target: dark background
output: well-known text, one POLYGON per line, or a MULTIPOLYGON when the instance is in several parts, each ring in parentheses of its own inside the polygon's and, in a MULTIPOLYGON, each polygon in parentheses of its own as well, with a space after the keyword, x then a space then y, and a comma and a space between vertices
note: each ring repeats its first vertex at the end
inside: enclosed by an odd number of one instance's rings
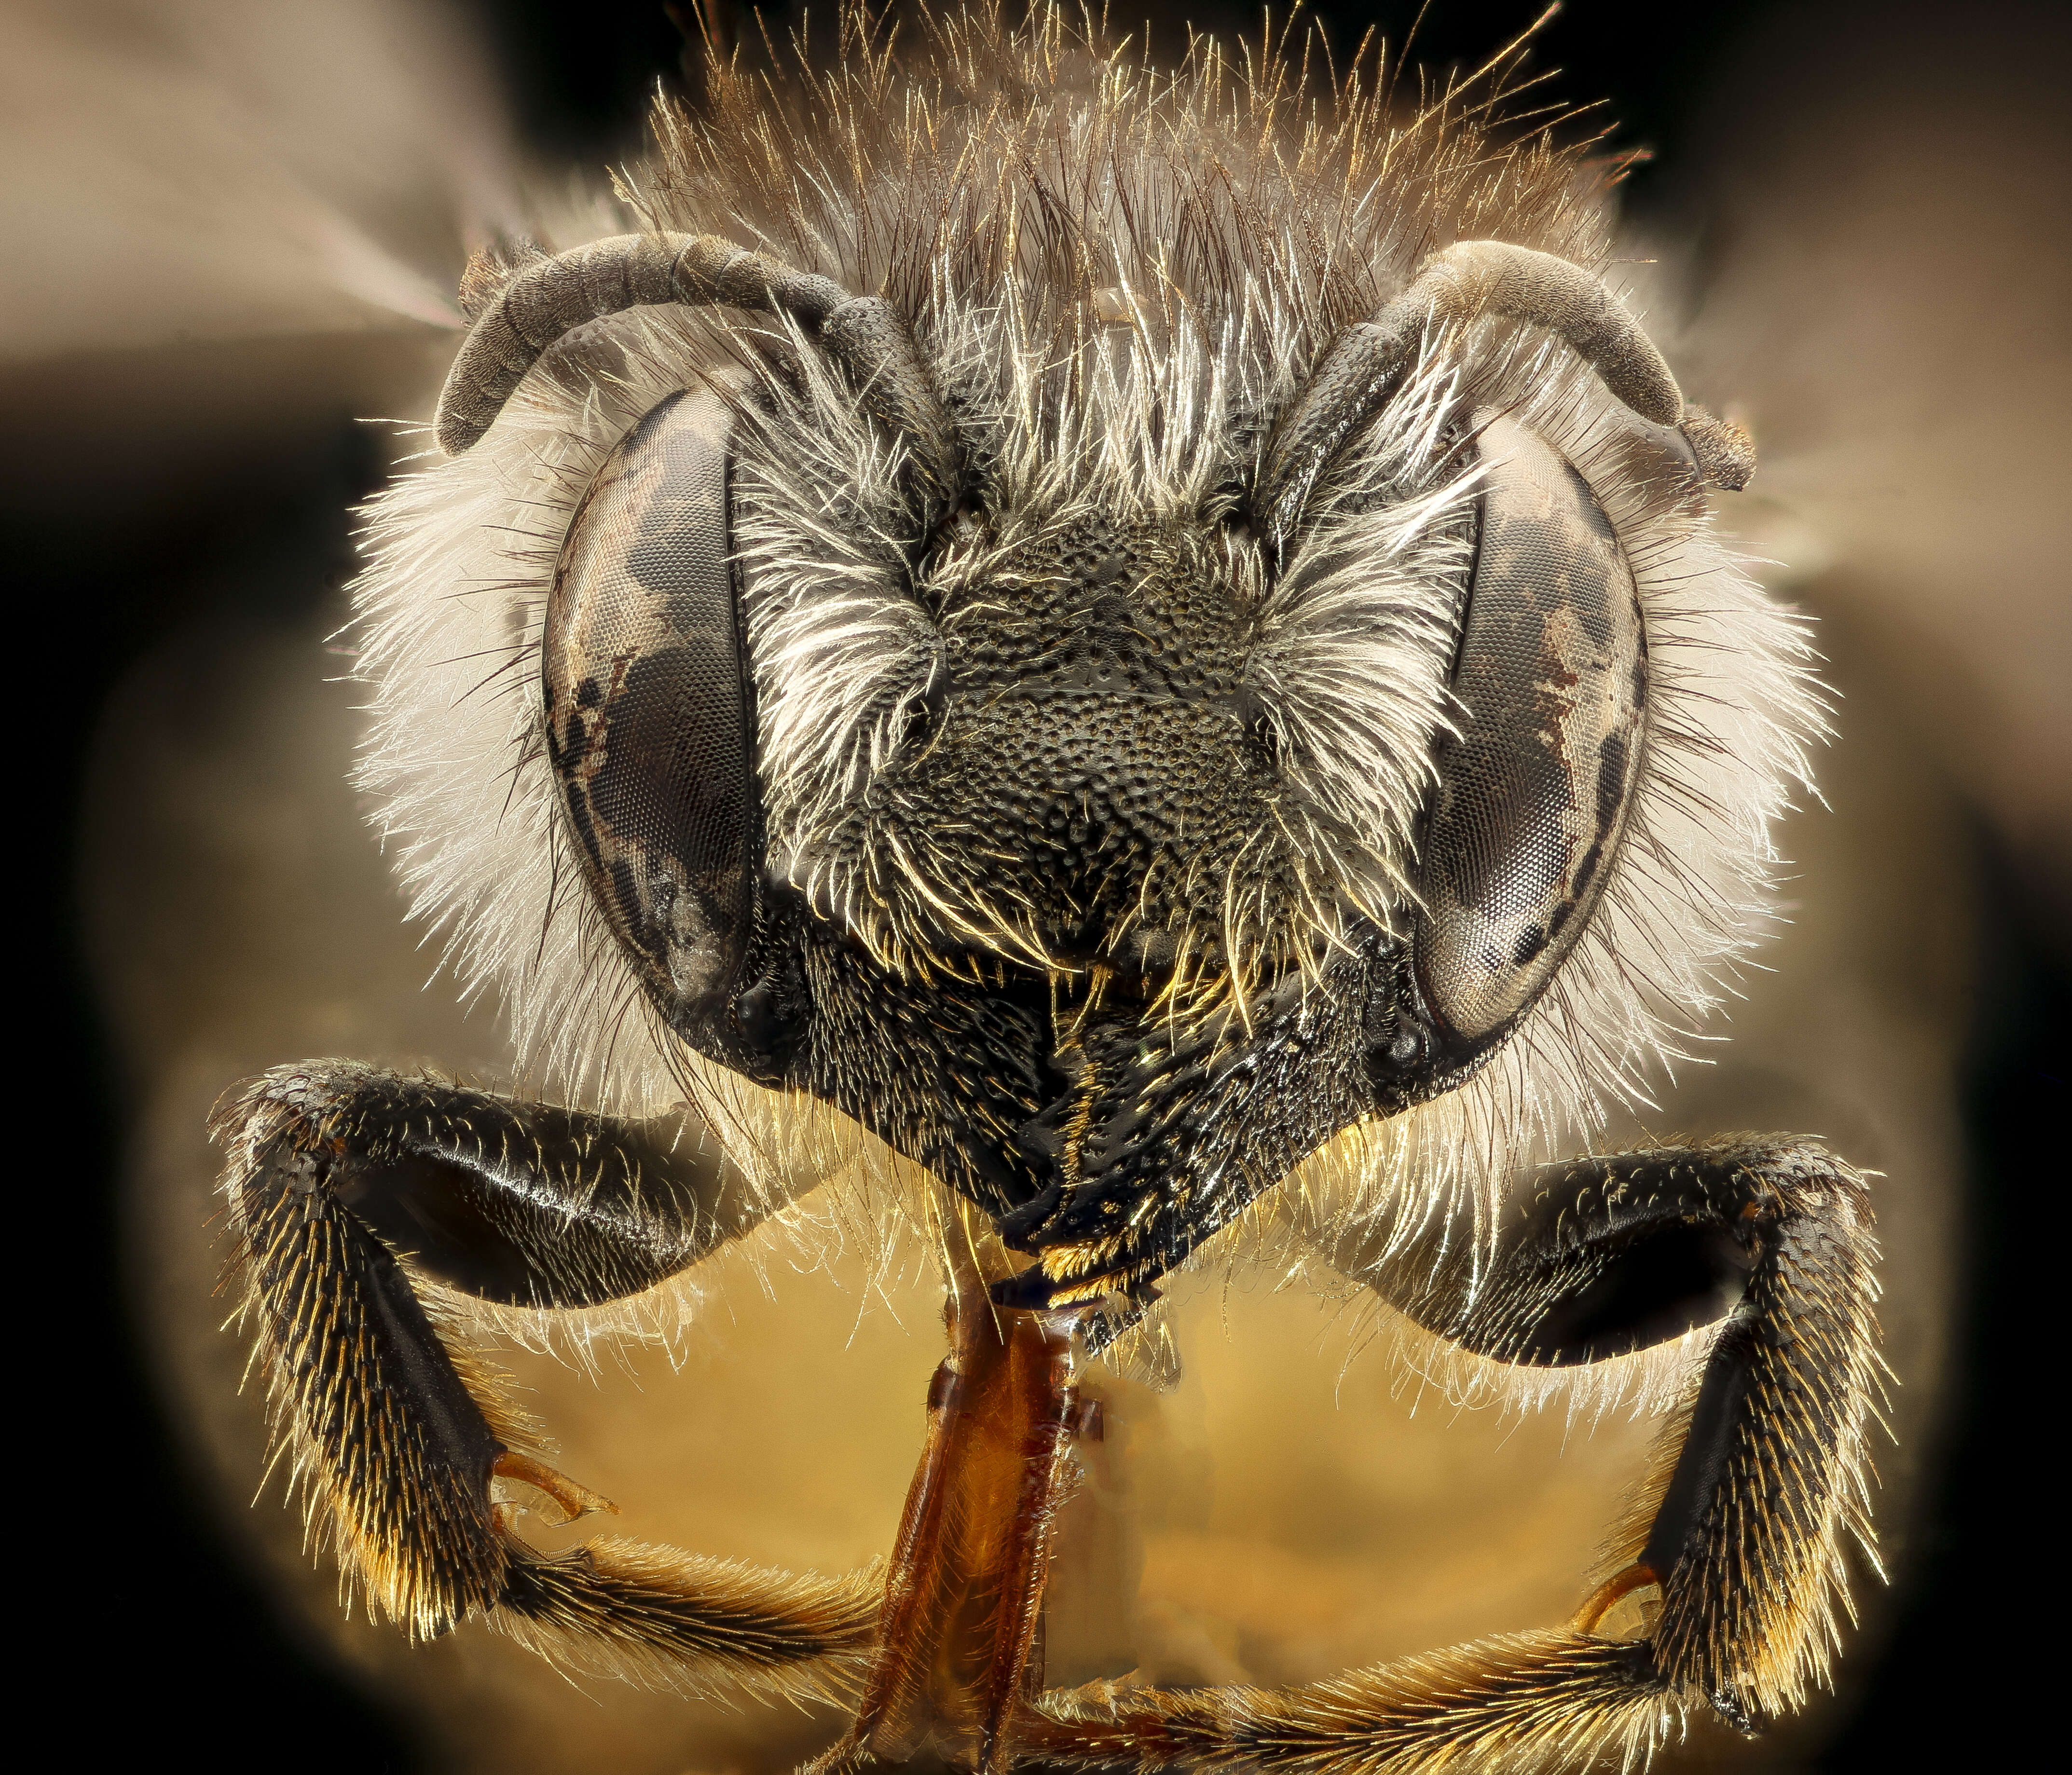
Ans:
MULTIPOLYGON (((15 610, 30 613, 31 637, 14 655, 29 700, 14 725, 29 794, 20 836, 35 902, 18 937, 31 960, 15 1003, 35 1093, 19 1126, 13 1247, 29 1332, 18 1346, 50 1468, 14 1474, 48 1528, 32 1535, 54 1558, 27 1596, 27 1626, 59 1650, 53 1683, 82 1687, 64 1706, 92 1764, 144 1760, 174 1744, 222 1769, 415 1767, 397 1723, 301 1650, 208 1525, 145 1376, 113 1259, 125 1104, 80 955, 71 871, 78 792, 98 709, 125 669, 208 599, 278 602, 349 576, 348 507, 378 485, 384 458, 343 402, 332 413, 125 442, 105 414, 71 409, 61 367, 7 372, 0 521, 15 610)), ((2024 1705, 2043 1640, 2016 1625, 2050 1601, 2042 1547, 2056 1540, 2034 1474, 2050 1417, 2043 1362, 2062 1333, 2034 1329, 2057 1249, 2052 1153, 2066 1099, 2068 935, 2058 912, 2066 886, 2036 855, 2017 853, 1982 812, 1971 825, 1986 894, 1984 983, 1965 1083, 1975 1239, 1960 1340, 1970 1384, 1960 1388, 1951 1453, 1896 1636, 1827 1768, 1913 1767, 1962 1728, 1982 1750, 2024 1705)), ((1684 161, 1693 97, 1721 59, 1786 15, 1825 42, 1843 8, 1675 4, 1640 10, 1580 4, 1542 28, 1538 62, 1579 72, 1563 96, 1605 97, 1620 142, 1655 151, 1630 182, 1629 209, 1704 237, 1705 207, 1684 161)), ((483 11, 510 81, 521 131, 545 160, 597 161, 631 149, 655 80, 680 81, 678 28, 652 0, 537 2, 483 11)), ((2030 14, 1977 8, 1865 14, 1864 22, 1968 78, 2029 41, 2030 14)), ((1536 7, 1507 4, 1433 6, 1420 26, 1412 54, 1433 65, 1479 58, 1533 19, 1536 7)), ((1415 6, 1322 8, 1342 43, 1373 23, 1400 41, 1415 6)), ((1245 24, 1234 9, 1197 22, 1245 24)))

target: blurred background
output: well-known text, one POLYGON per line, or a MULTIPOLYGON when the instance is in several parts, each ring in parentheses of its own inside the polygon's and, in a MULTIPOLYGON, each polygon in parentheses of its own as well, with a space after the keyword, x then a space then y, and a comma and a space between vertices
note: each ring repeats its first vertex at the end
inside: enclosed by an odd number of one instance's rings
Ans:
MULTIPOLYGON (((710 1771, 783 1767, 827 1737, 826 1720, 575 1686, 474 1629, 420 1651, 342 1613, 271 1482, 215 1280, 206 1107, 237 1076, 305 1054, 507 1071, 493 1020, 463 1015, 412 932, 344 780, 356 717, 329 644, 352 566, 351 512, 420 442, 388 424, 427 417, 456 334, 450 294, 469 245, 583 200, 604 166, 635 151, 654 84, 683 86, 679 29, 649 0, 469 6, 428 0, 0 0, 0 531, 24 635, 27 923, 18 1005, 31 1083, 16 1237, 22 1483, 38 1506, 29 1591, 56 1711, 86 1761, 204 1753, 220 1769, 710 1771)), ((2072 396, 2072 152, 2061 86, 2072 37, 2058 7, 1686 5, 1647 10, 1580 0, 1542 26, 1533 55, 1565 101, 1602 100, 1612 146, 1652 150, 1624 187, 1629 289, 1695 396, 1744 411, 1763 446, 1762 476, 1723 516, 1819 624, 1840 701, 1823 792, 1786 830, 1792 923, 1723 1030, 1734 1039, 1667 1093, 1646 1131, 1794 1128, 1878 1169, 1897 1444, 1879 1452, 1888 1587, 1868 1580, 1836 1695, 1754 1747, 1696 1732, 1675 1766, 1849 1769, 1909 1765, 1959 1733, 1988 1758, 2040 1668, 2053 1524, 2039 1481, 2061 1330, 2040 1323, 2056 1243, 2072 955, 2072 483, 2060 433, 2072 396)), ((1244 1272, 1178 1305, 1183 1381, 1162 1396, 1119 1383, 1052 1599, 1053 1681, 1137 1666, 1170 1681, 1287 1681, 1566 1615, 1648 1429, 1454 1411, 1400 1379, 1370 1308, 1244 1272)), ((888 1543, 939 1348, 931 1287, 768 1250, 731 1265, 678 1360, 643 1350, 593 1381, 537 1358, 513 1358, 582 1479, 619 1499, 624 1532, 789 1565, 849 1566, 888 1543)), ((1409 53, 1433 68, 1477 61, 1532 22, 1535 6, 1432 0, 1409 53)), ((1341 47, 1374 26, 1400 44, 1417 6, 1318 8, 1341 47)), ((1256 30, 1245 10, 1172 7, 1154 39, 1177 50, 1180 24, 1256 30)))

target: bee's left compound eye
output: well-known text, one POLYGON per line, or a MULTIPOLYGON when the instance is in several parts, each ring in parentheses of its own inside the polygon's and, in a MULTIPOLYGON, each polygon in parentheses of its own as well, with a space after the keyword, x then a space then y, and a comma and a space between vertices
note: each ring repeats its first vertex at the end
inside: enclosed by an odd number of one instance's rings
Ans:
POLYGON ((559 560, 542 641, 547 742, 553 770, 594 894, 654 1000, 677 1031, 701 1049, 735 1047, 736 1007, 754 931, 760 821, 750 705, 730 561, 727 478, 732 413, 717 393, 678 394, 652 410, 610 453, 577 512, 559 560))
POLYGON ((1480 415, 1480 450, 1487 466, 1478 544, 1453 683, 1462 729, 1439 754, 1440 783, 1421 846, 1421 910, 1412 943, 1418 986, 1447 1049, 1465 1058, 1484 1050, 1508 1030, 1545 989, 1587 925, 1610 873, 1639 767, 1646 694, 1648 654, 1634 573, 1599 500, 1575 469, 1548 443, 1507 416, 1480 415))

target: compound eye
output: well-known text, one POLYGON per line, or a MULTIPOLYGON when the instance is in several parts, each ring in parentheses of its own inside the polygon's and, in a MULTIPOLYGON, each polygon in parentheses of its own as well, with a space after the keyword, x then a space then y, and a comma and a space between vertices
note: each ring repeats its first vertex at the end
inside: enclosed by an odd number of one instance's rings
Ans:
POLYGON ((728 468, 731 411, 717 394, 678 394, 648 413, 607 458, 577 512, 560 558, 545 623, 543 673, 549 754, 592 891, 646 987, 672 1025, 696 1046, 724 1046, 754 929, 760 820, 750 706, 729 553, 728 468))
POLYGON ((1462 732, 1443 746, 1437 761, 1440 782, 1420 848, 1422 905, 1411 944, 1419 988, 1447 1046, 1465 1058, 1494 1042, 1534 1003, 1573 947, 1596 906, 1626 820, 1639 762, 1647 691, 1646 641, 1634 574, 1601 504, 1577 470, 1548 444, 1507 417, 1486 412, 1475 415, 1486 475, 1477 551, 1453 683, 1462 732))

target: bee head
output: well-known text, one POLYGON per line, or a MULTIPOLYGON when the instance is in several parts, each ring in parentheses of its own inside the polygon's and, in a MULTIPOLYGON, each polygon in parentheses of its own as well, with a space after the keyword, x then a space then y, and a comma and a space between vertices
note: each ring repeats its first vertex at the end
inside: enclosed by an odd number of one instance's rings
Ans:
POLYGON ((1746 479, 1745 440, 1689 407, 1636 323, 1577 263, 1560 166, 1517 183, 1503 220, 1515 238, 1406 259, 1477 144, 1441 132, 1417 150, 1348 114, 1326 184, 1310 144, 1248 166, 1238 202, 1202 187, 1175 120, 1217 129, 1214 82, 1154 95, 1110 84, 1053 97, 1109 147, 1101 198, 1079 136, 973 104, 998 153, 951 156, 837 105, 852 134, 790 118, 791 162, 882 150, 876 181, 792 180, 781 236, 812 244, 812 269, 680 232, 779 202, 710 134, 668 119, 656 229, 518 269, 491 294, 450 384, 441 434, 467 453, 392 499, 364 598, 381 711, 367 775, 403 829, 424 905, 454 918, 468 968, 501 984, 538 1047, 596 1066, 635 991, 673 1045, 727 1077, 834 1107, 982 1206, 1038 1263, 1013 1285, 1025 1305, 1147 1293, 1157 1275, 1348 1128, 1418 1128, 1425 1146, 1374 1169, 1369 1186, 1486 1198, 1523 1145, 1638 1083, 1760 922, 1769 823, 1816 722, 1796 635, 1709 540, 1703 487, 1746 479), (473 622, 507 638, 499 724, 448 701, 445 778, 414 727, 473 622), (500 518, 530 501, 550 512, 522 572, 453 590, 455 569, 500 518), (1075 191, 1076 263, 1026 251, 1007 223, 1058 191, 1075 191), (512 775, 500 810, 467 775, 478 750, 512 775))

